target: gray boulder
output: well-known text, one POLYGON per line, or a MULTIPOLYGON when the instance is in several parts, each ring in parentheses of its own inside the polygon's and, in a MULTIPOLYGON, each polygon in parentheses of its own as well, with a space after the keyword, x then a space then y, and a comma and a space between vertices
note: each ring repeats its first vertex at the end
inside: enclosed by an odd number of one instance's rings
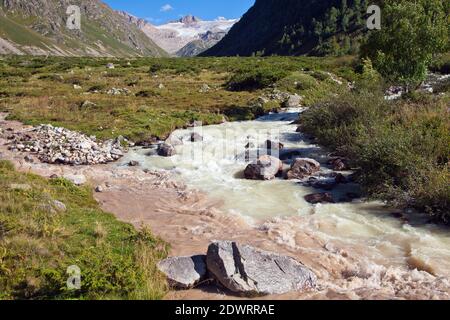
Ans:
POLYGON ((200 282, 206 280, 207 273, 206 262, 206 255, 197 255, 199 256, 185 257, 176 257, 165 259, 158 263, 158 269, 165 274, 171 287, 179 289, 188 289, 193 287, 200 282))
POLYGON ((320 171, 320 163, 315 160, 307 158, 296 158, 290 167, 292 168, 288 171, 287 176, 288 179, 298 179, 300 180, 317 172, 320 171))
POLYGON ((273 156, 265 155, 260 157, 257 161, 247 166, 244 172, 245 179, 256 180, 269 180, 274 179, 277 174, 283 169, 283 165, 281 161, 273 156))
POLYGON ((183 145, 183 143, 182 139, 177 136, 173 134, 172 134, 166 139, 165 143, 174 146, 183 145))
POLYGON ((289 95, 289 97, 284 101, 283 106, 283 107, 288 108, 296 108, 301 106, 303 98, 297 94, 293 94, 295 95, 289 95))
POLYGON ((164 143, 160 145, 159 146, 157 150, 158 155, 164 157, 170 157, 174 155, 175 153, 175 149, 172 145, 165 143, 164 143))
POLYGON ((223 286, 234 292, 247 295, 259 295, 282 294, 294 291, 300 291, 315 288, 317 279, 315 275, 311 270, 292 258, 261 250, 245 245, 241 245, 235 242, 227 241, 216 241, 211 244, 208 249, 206 261, 208 270, 223 286))

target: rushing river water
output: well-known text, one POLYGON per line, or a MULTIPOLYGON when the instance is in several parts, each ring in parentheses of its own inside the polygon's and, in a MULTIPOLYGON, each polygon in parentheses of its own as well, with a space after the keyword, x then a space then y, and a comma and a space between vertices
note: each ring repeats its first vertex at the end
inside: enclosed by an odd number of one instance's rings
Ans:
MULTIPOLYGON (((132 160, 138 160, 145 168, 170 170, 190 187, 204 191, 209 197, 219 199, 223 205, 220 209, 229 214, 237 214, 248 217, 250 221, 260 221, 277 217, 284 219, 295 216, 303 218, 296 224, 288 227, 312 233, 318 237, 327 241, 332 241, 349 251, 356 252, 377 264, 385 266, 397 266, 420 269, 436 275, 450 277, 450 233, 447 229, 428 223, 425 217, 418 215, 408 217, 408 221, 395 217, 394 210, 384 207, 382 203, 357 200, 332 204, 311 205, 304 200, 305 195, 324 191, 304 186, 295 181, 284 180, 280 178, 270 181, 254 181, 242 179, 241 174, 247 164, 243 155, 249 138, 259 143, 269 138, 274 141, 280 140, 285 146, 282 156, 287 152, 296 152, 297 156, 317 159, 322 165, 322 172, 332 172, 327 166, 327 154, 320 148, 309 141, 300 133, 296 133, 297 126, 290 123, 298 118, 300 110, 289 110, 282 113, 268 115, 253 121, 227 123, 203 127, 199 133, 203 136, 204 142, 190 142, 191 129, 175 131, 173 135, 183 139, 184 143, 176 147, 177 155, 167 158, 157 156, 154 150, 146 149, 133 149, 123 160, 122 164, 132 160)), ((349 192, 359 192, 357 184, 341 184, 332 192, 337 201, 349 192)), ((292 159, 286 159, 285 164, 287 169, 292 159)), ((288 245, 290 240, 286 239, 288 245)))

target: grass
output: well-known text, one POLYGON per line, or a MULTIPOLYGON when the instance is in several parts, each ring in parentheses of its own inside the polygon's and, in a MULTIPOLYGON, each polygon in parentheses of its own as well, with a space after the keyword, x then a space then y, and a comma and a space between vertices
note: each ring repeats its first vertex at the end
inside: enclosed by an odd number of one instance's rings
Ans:
POLYGON ((167 244, 151 235, 147 230, 138 231, 131 225, 120 222, 110 214, 104 212, 99 208, 88 187, 77 187, 63 179, 47 180, 38 176, 15 171, 11 163, 0 160, 0 260, 0 299, 161 299, 167 291, 166 279, 156 270, 156 263, 167 255, 168 248, 167 244), (68 266, 77 265, 81 270, 81 289, 73 291, 67 290, 66 281, 69 276, 66 272, 68 266), (67 211, 58 211, 53 204, 54 199, 64 203, 67 211))
MULTIPOLYGON (((256 99, 266 91, 270 85, 279 85, 283 90, 287 80, 282 84, 283 79, 287 79, 300 70, 323 70, 330 69, 338 74, 344 70, 351 75, 350 59, 289 58, 285 57, 257 58, 190 58, 182 59, 160 58, 121 59, 79 58, 58 58, 6 57, 0 64, 1 84, 0 111, 10 112, 10 118, 34 125, 48 123, 87 133, 105 139, 122 135, 138 142, 151 140, 155 137, 165 138, 175 129, 187 126, 194 121, 202 121, 205 125, 222 122, 224 114, 229 120, 251 119, 261 114, 261 110, 254 107, 256 99), (229 91, 226 84, 234 77, 249 69, 265 73, 277 73, 277 77, 269 77, 260 88, 252 91, 229 91), (104 93, 113 87, 127 88, 131 91, 131 95, 111 96, 104 93), (79 108, 86 99, 96 104, 96 107, 79 108), (109 62, 113 62, 117 68, 108 71, 105 66, 109 62), (199 92, 204 83, 212 89, 207 92, 199 92), (83 90, 74 90, 73 84, 81 86, 83 90), (158 88, 161 83, 164 87, 158 88)), ((335 85, 326 81, 314 81, 314 88, 303 88, 297 91, 305 96, 305 101, 314 102, 334 90, 335 85)), ((262 112, 278 107, 269 102, 262 112)))
POLYGON ((386 200, 399 207, 413 207, 427 213, 438 222, 450 223, 450 165, 450 119, 448 115, 449 93, 439 96, 412 94, 399 101, 389 102, 384 100, 382 91, 376 86, 364 87, 360 85, 360 91, 343 94, 318 104, 303 114, 301 120, 303 129, 317 138, 319 143, 349 158, 357 169, 358 179, 369 195, 386 200))

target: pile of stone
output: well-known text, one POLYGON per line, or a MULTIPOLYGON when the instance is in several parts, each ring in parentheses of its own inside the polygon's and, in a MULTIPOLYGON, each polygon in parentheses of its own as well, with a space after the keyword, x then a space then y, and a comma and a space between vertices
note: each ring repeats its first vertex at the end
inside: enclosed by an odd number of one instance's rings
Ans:
POLYGON ((95 137, 89 137, 83 134, 59 127, 55 127, 51 125, 40 125, 27 132, 16 133, 9 137, 9 149, 13 151, 27 152, 36 154, 40 161, 47 163, 71 165, 82 165, 103 164, 117 160, 124 155, 124 144, 133 145, 123 137, 103 142, 98 142, 95 137))
POLYGON ((259 296, 277 294, 284 294, 289 292, 315 289, 317 285, 317 277, 310 269, 293 258, 257 249, 253 247, 230 241, 215 241, 209 245, 206 255, 200 255, 189 257, 174 257, 161 261, 158 265, 159 270, 167 276, 169 284, 174 288, 181 289, 188 289, 207 281, 220 285, 237 294, 249 296, 259 296))
POLYGON ((127 95, 131 94, 131 91, 129 89, 125 88, 114 88, 114 87, 109 90, 106 91, 106 94, 111 95, 127 95))

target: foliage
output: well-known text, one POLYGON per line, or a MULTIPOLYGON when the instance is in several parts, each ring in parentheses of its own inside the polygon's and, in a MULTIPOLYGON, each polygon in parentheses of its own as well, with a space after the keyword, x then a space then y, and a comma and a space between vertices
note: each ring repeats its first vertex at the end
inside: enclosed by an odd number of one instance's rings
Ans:
POLYGON ((388 80, 399 82, 409 86, 418 84, 425 79, 427 68, 430 64, 435 54, 449 49, 449 38, 450 26, 448 19, 449 2, 445 0, 420 0, 412 2, 405 0, 390 0, 385 2, 382 12, 382 29, 370 32, 367 42, 363 45, 361 56, 370 58, 378 71, 388 80))
POLYGON ((450 123, 447 111, 448 97, 432 97, 424 98, 412 97, 396 102, 385 101, 381 90, 375 90, 376 86, 364 88, 359 84, 359 90, 339 96, 318 104, 303 114, 301 121, 304 130, 318 138, 319 142, 350 158, 357 169, 359 180, 370 195, 390 201, 394 204, 406 207, 415 207, 444 222, 450 223, 450 189, 448 183, 450 176, 450 123))
POLYGON ((240 70, 233 75, 226 85, 227 88, 232 91, 244 91, 262 89, 267 87, 273 84, 279 80, 287 76, 287 72, 285 70, 265 68, 261 68, 257 69, 246 69, 240 70))

